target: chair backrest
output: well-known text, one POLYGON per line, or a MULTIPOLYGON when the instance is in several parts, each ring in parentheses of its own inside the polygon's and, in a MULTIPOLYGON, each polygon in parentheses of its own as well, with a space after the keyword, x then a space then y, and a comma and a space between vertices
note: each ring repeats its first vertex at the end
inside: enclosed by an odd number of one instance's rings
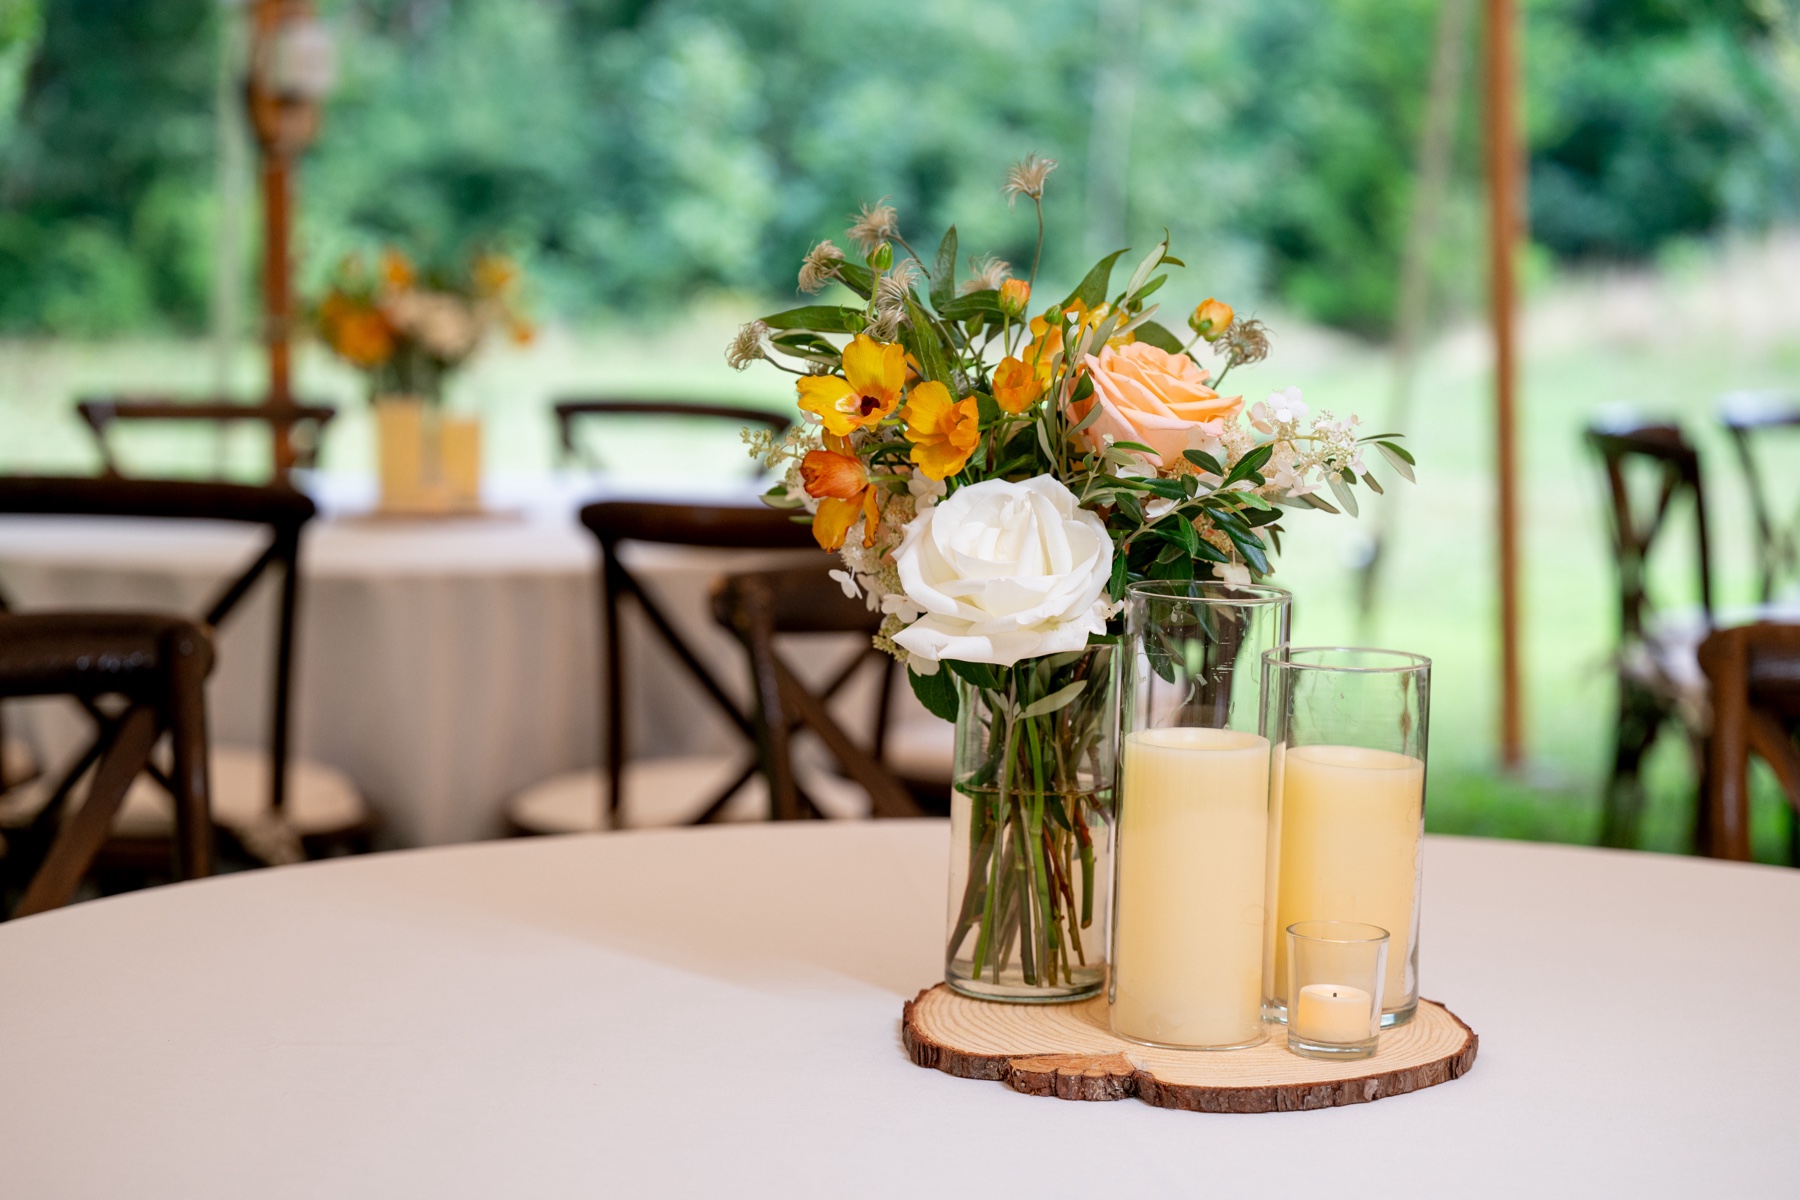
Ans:
MULTIPOLYGON (((1717 408, 1719 419, 1730 434, 1744 472, 1755 527, 1761 598, 1765 603, 1773 599, 1779 583, 1800 580, 1800 513, 1780 517, 1760 467, 1754 444, 1774 440, 1769 436, 1783 430, 1800 433, 1800 397, 1774 393, 1742 392, 1721 396, 1717 408)), ((1795 473, 1789 469, 1781 475, 1791 480, 1795 473)))
MULTIPOLYGON (((741 428, 751 426, 765 428, 779 436, 792 424, 787 416, 750 406, 670 399, 652 400, 620 398, 572 398, 555 402, 554 411, 558 434, 559 460, 563 466, 580 466, 596 471, 606 469, 588 442, 577 438, 578 427, 599 420, 626 417, 641 417, 688 421, 697 419, 741 428)), ((746 457, 747 471, 754 465, 746 457)))
MULTIPOLYGON (((658 638, 749 744, 757 737, 751 722, 640 580, 633 575, 618 551, 625 541, 701 548, 778 551, 817 548, 808 526, 792 520, 787 512, 759 505, 687 504, 607 500, 583 507, 579 520, 600 541, 604 709, 600 755, 607 774, 607 803, 615 820, 622 802, 625 761, 628 753, 624 707, 625 677, 620 620, 622 600, 634 599, 658 638)), ((715 798, 699 819, 712 820, 755 770, 754 760, 739 778, 715 798)))
POLYGON ((1710 624, 1713 606, 1705 498, 1698 455, 1677 426, 1661 424, 1627 426, 1590 426, 1585 438, 1600 457, 1605 475, 1619 593, 1620 632, 1623 641, 1641 636, 1651 607, 1649 592, 1649 559, 1676 502, 1685 496, 1693 500, 1696 529, 1696 567, 1702 607, 1710 624), (1651 486, 1644 489, 1642 466, 1648 466, 1651 486))
MULTIPOLYGON (((115 423, 148 421, 209 423, 227 427, 237 424, 254 423, 273 426, 278 417, 274 409, 265 404, 250 404, 228 400, 192 400, 147 396, 106 396, 81 399, 76 405, 77 412, 89 428, 101 456, 104 475, 118 477, 121 473, 110 434, 115 423)), ((279 417, 289 423, 296 453, 295 467, 308 468, 314 466, 324 428, 337 413, 333 406, 315 403, 298 403, 285 410, 279 417)))
POLYGON ((1748 774, 1748 758, 1751 751, 1768 761, 1790 802, 1790 859, 1799 863, 1800 839, 1793 835, 1800 827, 1800 751, 1796 750, 1792 732, 1800 725, 1800 625, 1760 623, 1715 631, 1700 645, 1698 657, 1709 682, 1713 713, 1706 784, 1707 799, 1698 848, 1715 857, 1743 860, 1751 858, 1748 774))
MULTIPOLYGON (((280 590, 274 633, 274 675, 270 716, 271 808, 279 812, 286 798, 286 764, 289 750, 293 652, 298 591, 298 556, 301 531, 317 512, 311 499, 290 489, 211 482, 0 476, 0 514, 82 516, 222 521, 264 526, 270 534, 268 543, 241 573, 224 584, 198 619, 209 630, 219 627, 270 567, 280 568, 280 590)), ((9 610, 10 600, 0 593, 0 612, 9 610)))
POLYGON ((800 789, 791 754, 791 733, 800 726, 809 729, 822 740, 848 776, 869 793, 873 814, 881 818, 924 815, 903 784, 882 762, 894 674, 894 660, 868 643, 879 630, 884 616, 843 591, 827 564, 737 574, 724 579, 714 593, 714 617, 738 636, 748 651, 756 700, 757 737, 776 817, 791 819, 819 809, 800 789), (774 646, 776 634, 854 633, 862 640, 857 653, 820 691, 808 689, 774 646), (866 751, 847 736, 829 711, 828 703, 862 664, 878 660, 879 689, 873 733, 866 751))

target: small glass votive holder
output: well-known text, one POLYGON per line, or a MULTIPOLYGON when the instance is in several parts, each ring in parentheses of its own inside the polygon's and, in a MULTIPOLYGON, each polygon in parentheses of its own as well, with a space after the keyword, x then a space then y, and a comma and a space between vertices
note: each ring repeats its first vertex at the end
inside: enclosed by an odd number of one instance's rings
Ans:
POLYGON ((1285 934, 1288 953, 1287 1037, 1289 1050, 1304 1057, 1328 1060, 1362 1059, 1375 1054, 1380 1026, 1389 947, 1389 932, 1377 926, 1348 921, 1303 921, 1288 926, 1285 934))

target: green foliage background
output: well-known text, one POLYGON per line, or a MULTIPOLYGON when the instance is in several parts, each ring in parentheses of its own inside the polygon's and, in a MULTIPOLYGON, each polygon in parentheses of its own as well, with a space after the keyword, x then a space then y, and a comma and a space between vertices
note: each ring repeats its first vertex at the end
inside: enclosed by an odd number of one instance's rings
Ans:
MULTIPOLYGON (((967 246, 1023 259, 1031 230, 996 200, 1004 165, 1032 149, 1062 160, 1051 191, 1052 277, 1071 279, 1118 236, 1146 245, 1165 227, 1222 294, 1271 297, 1328 323, 1378 336, 1390 321, 1439 0, 1036 0, 925 0, 899 5, 790 0, 340 0, 321 5, 340 38, 342 76, 304 175, 305 263, 317 272, 344 249, 395 239, 431 256, 494 240, 526 255, 548 309, 566 316, 674 309, 711 290, 789 294, 796 260, 814 238, 837 235, 859 202, 888 196, 926 242, 954 219, 967 246), (1123 228, 1106 216, 1086 166, 1091 147, 1128 148, 1123 228), (1131 73, 1130 104, 1099 86, 1109 67, 1131 73)), ((92 334, 204 324, 217 225, 214 96, 223 8, 212 0, 0 0, 0 331, 92 334)), ((1528 0, 1525 12, 1533 235, 1561 259, 1643 259, 1673 240, 1771 223, 1793 214, 1800 174, 1792 0, 1528 0)), ((1472 61, 1462 99, 1457 178, 1440 268, 1450 296, 1473 296, 1480 226, 1472 61)))

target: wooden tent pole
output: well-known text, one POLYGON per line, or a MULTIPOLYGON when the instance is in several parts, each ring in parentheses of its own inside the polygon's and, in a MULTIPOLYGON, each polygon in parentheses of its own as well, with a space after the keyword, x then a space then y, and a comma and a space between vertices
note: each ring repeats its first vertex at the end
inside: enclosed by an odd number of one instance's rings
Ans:
POLYGON ((1490 208, 1491 302, 1495 349, 1497 508, 1501 637, 1501 759, 1507 769, 1521 766, 1525 756, 1522 714, 1515 425, 1516 348, 1515 344, 1516 252, 1521 230, 1521 148, 1519 142, 1514 0, 1485 0, 1486 34, 1486 150, 1490 208))

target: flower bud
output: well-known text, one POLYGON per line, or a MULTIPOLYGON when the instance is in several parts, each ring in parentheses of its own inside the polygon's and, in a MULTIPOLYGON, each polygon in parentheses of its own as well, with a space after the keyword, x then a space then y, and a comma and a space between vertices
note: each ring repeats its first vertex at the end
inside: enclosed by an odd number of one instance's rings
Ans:
POLYGON ((884 271, 892 267, 893 257, 892 244, 883 241, 870 253, 868 260, 870 267, 876 270, 884 271))
POLYGON ((1000 285, 998 301, 1001 311, 1010 318, 1017 319, 1023 314, 1029 302, 1031 289, 1028 281, 1017 279, 1007 279, 1000 285))
POLYGON ((1189 317, 1188 324, 1192 330, 1210 342, 1222 334, 1232 322, 1234 315, 1232 307, 1210 297, 1197 307, 1189 317))

